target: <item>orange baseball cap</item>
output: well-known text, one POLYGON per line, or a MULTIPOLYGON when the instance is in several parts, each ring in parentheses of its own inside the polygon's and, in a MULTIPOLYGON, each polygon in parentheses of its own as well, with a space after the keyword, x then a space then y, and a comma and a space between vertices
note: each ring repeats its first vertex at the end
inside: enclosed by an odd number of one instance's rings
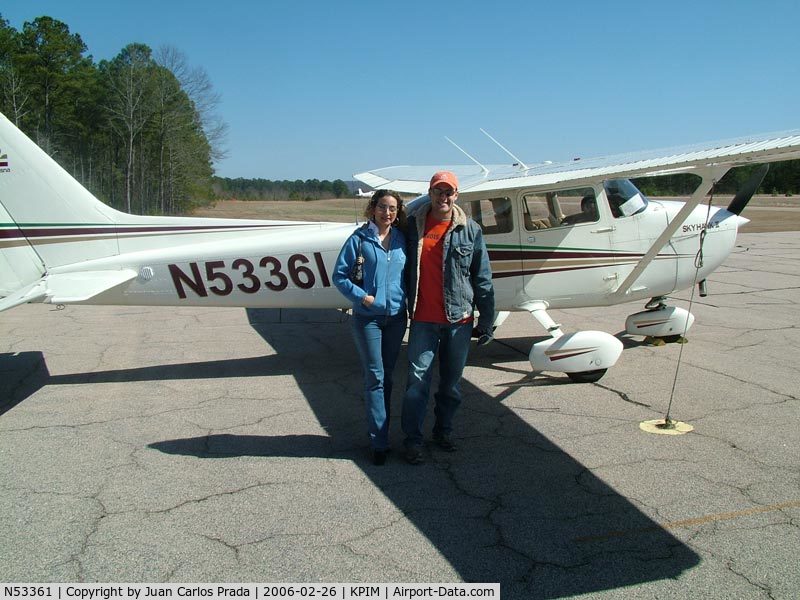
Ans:
POLYGON ((458 181, 456 175, 449 171, 437 171, 432 177, 430 181, 430 188, 434 188, 441 184, 445 184, 457 191, 458 187, 458 181))

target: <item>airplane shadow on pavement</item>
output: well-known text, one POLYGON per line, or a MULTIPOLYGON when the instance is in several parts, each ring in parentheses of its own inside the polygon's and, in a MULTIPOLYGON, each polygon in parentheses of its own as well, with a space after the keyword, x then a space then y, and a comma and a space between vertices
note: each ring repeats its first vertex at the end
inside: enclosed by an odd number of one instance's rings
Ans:
POLYGON ((0 416, 1 416, 32 395, 48 382, 50 377, 43 353, 38 351, 29 351, 14 353, 0 353, 0 416))
MULTIPOLYGON (((313 457, 352 460, 466 582, 500 582, 503 598, 553 598, 613 589, 676 577, 699 562, 699 556, 501 402, 519 389, 531 390, 567 382, 566 378, 530 378, 528 373, 502 364, 520 360, 521 349, 504 341, 472 352, 469 364, 502 370, 517 380, 493 396, 471 383, 468 374, 462 382, 463 403, 457 419, 455 437, 460 450, 449 454, 428 446, 425 465, 409 466, 403 460, 399 415, 405 379, 405 349, 400 353, 393 402, 392 443, 395 450, 386 465, 376 468, 369 459, 362 403, 360 369, 347 322, 271 324, 268 311, 247 310, 251 325, 275 351, 275 355, 50 376, 41 353, 0 354, 0 373, 15 377, 3 377, 1 415, 45 385, 214 378, 291 376, 327 435, 251 435, 219 434, 155 442, 148 446, 163 453, 217 459, 240 456, 287 457, 313 457)), ((380 548, 379 552, 392 555, 397 548, 380 548)))
MULTIPOLYGON (((455 432, 459 450, 448 454, 434 447, 426 448, 426 465, 410 466, 403 461, 399 415, 405 381, 405 350, 401 353, 393 402, 392 445, 396 449, 385 466, 375 467, 369 460, 360 390, 357 359, 347 323, 314 324, 314 335, 308 335, 308 325, 264 323, 262 310, 247 310, 251 325, 278 354, 261 364, 260 376, 291 374, 327 435, 288 435, 268 436, 220 434, 159 442, 150 446, 165 453, 192 455, 209 459, 241 456, 338 458, 355 460, 370 480, 438 550, 466 582, 500 582, 503 598, 554 598, 622 587, 676 577, 699 562, 699 556, 500 402, 517 388, 507 388, 494 398, 465 379, 462 383, 463 402, 455 432), (344 398, 332 396, 328 387, 318 385, 320 370, 340 370, 349 374, 344 398)), ((489 357, 482 349, 471 353, 471 365, 520 360, 513 347, 495 344, 489 357)), ((529 385, 553 385, 553 380, 538 378, 529 385)))

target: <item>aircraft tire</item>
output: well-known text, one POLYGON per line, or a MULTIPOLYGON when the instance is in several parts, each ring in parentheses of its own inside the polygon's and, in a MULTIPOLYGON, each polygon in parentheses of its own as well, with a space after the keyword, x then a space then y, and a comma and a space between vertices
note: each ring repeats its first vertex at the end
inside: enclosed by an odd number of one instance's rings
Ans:
POLYGON ((572 382, 577 383, 592 383, 596 382, 604 376, 607 370, 608 369, 599 369, 595 370, 570 373, 566 373, 572 382))

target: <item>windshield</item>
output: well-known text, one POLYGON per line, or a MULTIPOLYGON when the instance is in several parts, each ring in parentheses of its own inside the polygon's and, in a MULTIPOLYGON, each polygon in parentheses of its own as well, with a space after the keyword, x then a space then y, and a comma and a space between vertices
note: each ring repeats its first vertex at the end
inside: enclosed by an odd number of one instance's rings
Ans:
POLYGON ((606 180, 604 184, 606 195, 613 215, 617 218, 636 214, 642 211, 646 208, 648 201, 646 197, 627 179, 606 180))

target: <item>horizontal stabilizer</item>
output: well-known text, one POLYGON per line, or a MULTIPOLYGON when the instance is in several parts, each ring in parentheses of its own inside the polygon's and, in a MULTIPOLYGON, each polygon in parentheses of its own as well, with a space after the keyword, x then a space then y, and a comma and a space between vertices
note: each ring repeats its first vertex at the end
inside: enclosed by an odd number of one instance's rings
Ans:
POLYGON ((45 302, 53 304, 69 304, 83 302, 124 283, 136 277, 138 272, 130 269, 123 270, 74 272, 69 273, 51 274, 5 297, 0 300, 0 312, 22 304, 34 302, 45 302))
POLYGON ((52 303, 76 303, 86 301, 101 293, 111 289, 136 277, 138 272, 130 269, 123 270, 74 272, 50 275, 46 278, 48 301, 52 303))
POLYGON ((44 280, 39 280, 1 299, 0 300, 0 312, 4 311, 22 304, 32 302, 43 301, 46 296, 46 288, 44 280))

